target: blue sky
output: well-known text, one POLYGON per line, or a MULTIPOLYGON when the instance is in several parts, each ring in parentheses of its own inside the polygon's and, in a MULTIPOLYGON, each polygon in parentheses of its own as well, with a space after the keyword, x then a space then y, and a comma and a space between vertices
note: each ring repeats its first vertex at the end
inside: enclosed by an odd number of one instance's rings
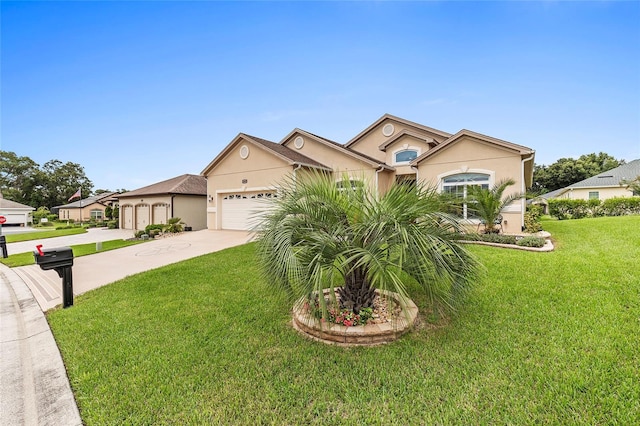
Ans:
POLYGON ((640 2, 152 2, 1 2, 1 149, 30 157, 41 165, 51 159, 80 163, 96 188, 133 189, 186 173, 199 173, 240 131, 277 142, 297 127, 344 144, 386 112, 452 133, 465 128, 536 149, 536 164, 550 164, 560 158, 602 151, 627 161, 640 158, 640 2))

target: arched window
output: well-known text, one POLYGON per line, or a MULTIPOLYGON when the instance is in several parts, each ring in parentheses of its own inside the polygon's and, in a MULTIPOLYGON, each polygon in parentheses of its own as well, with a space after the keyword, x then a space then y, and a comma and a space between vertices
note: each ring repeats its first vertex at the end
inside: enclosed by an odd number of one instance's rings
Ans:
MULTIPOLYGON (((488 174, 478 173, 461 173, 448 176, 442 179, 442 187, 444 193, 451 194, 454 198, 462 200, 467 199, 468 188, 471 186, 478 186, 484 189, 488 189, 490 176, 488 174)), ((472 219, 474 216, 468 207, 466 202, 462 202, 461 216, 465 219, 472 219)))
POLYGON ((394 154, 394 161, 396 164, 399 163, 407 163, 411 161, 416 158, 417 158, 418 154, 418 151, 414 149, 405 149, 400 151, 399 151, 394 154))

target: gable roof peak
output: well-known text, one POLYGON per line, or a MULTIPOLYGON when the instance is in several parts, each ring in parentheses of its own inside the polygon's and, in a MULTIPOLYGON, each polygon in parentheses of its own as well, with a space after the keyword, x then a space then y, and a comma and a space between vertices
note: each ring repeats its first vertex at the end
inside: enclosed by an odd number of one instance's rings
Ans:
POLYGON ((426 126, 400 117, 387 113, 386 113, 344 145, 348 147, 356 143, 363 137, 370 132, 379 125, 386 120, 390 119, 408 126, 441 136, 442 137, 447 138, 451 136, 451 134, 447 132, 426 126))

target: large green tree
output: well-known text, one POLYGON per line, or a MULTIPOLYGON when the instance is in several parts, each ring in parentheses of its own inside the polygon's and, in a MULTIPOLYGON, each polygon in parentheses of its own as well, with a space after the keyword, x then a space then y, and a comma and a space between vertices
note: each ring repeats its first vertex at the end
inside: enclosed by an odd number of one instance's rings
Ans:
POLYGON ((360 309, 372 306, 375 289, 391 290, 406 298, 408 283, 416 283, 426 291, 434 305, 434 309, 453 308, 473 282, 479 266, 474 257, 456 241, 459 229, 457 219, 442 212, 441 199, 436 190, 421 186, 394 184, 383 196, 379 196, 367 185, 353 186, 348 178, 337 184, 331 175, 315 174, 299 182, 287 181, 261 225, 258 242, 259 258, 269 282, 287 290, 294 298, 306 297, 311 300, 325 288, 336 286, 342 307, 358 313, 360 309))
POLYGON ((561 158, 555 162, 548 166, 544 165, 535 165, 534 170, 533 179, 532 192, 536 194, 541 194, 565 187, 598 174, 617 167, 624 164, 624 160, 618 160, 606 153, 601 152, 597 154, 593 153, 580 156, 577 160, 572 158, 561 158))
POLYGON ((43 182, 43 176, 38 164, 30 158, 25 156, 19 156, 12 152, 0 150, 0 190, 5 198, 20 203, 33 206, 38 206, 42 205, 38 194, 43 182))
POLYGON ((91 195, 93 184, 86 176, 83 167, 77 163, 69 162, 63 163, 58 160, 50 160, 43 165, 42 169, 46 177, 43 189, 44 205, 51 207, 67 204, 69 197, 75 193, 80 188, 83 198, 91 195))
POLYGON ((58 160, 51 160, 45 163, 42 167, 30 158, 25 156, 18 156, 14 152, 0 151, 0 189, 4 198, 35 207, 45 207, 50 208, 67 203, 70 196, 81 188, 83 197, 91 195, 93 185, 86 175, 83 167, 77 163, 69 162, 64 163, 58 160))

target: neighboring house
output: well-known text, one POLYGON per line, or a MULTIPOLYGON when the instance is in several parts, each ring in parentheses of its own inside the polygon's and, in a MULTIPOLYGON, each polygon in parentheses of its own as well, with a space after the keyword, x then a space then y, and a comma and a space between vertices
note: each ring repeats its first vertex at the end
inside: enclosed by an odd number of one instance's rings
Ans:
POLYGON ((4 216, 6 219, 5 225, 13 225, 26 226, 32 222, 31 213, 35 208, 13 201, 4 199, 0 192, 0 216, 4 216))
POLYGON ((206 229, 206 178, 196 175, 186 174, 118 195, 120 214, 120 229, 144 230, 148 224, 166 224, 169 218, 180 217, 185 226, 195 230, 206 229))
POLYGON ((633 194, 632 190, 626 188, 622 181, 632 181, 640 175, 640 159, 637 159, 610 170, 560 189, 542 195, 539 197, 546 200, 551 198, 580 199, 584 200, 595 199, 604 200, 615 197, 626 197, 640 194, 633 194))
MULTIPOLYGON (((314 169, 333 173, 337 182, 346 174, 353 179, 368 181, 381 194, 394 182, 422 182, 435 186, 441 191, 465 196, 468 187, 474 185, 490 187, 502 179, 512 178, 516 182, 505 194, 524 191, 531 186, 535 151, 529 148, 467 130, 452 134, 386 114, 344 145, 296 128, 278 143, 241 133, 232 140, 201 173, 207 178, 207 225, 209 229, 250 229, 255 223, 255 213, 266 208, 261 199, 277 197, 277 185, 287 176, 297 179, 306 171, 314 169)), ((505 232, 518 232, 522 230, 525 201, 521 200, 513 203, 503 215, 505 232)), ((465 210, 463 214, 470 223, 478 223, 465 210)))
POLYGON ((105 210, 107 206, 113 207, 117 193, 111 192, 96 195, 67 204, 52 208, 52 212, 57 212, 60 221, 68 220, 81 221, 86 221, 93 220, 100 221, 105 219, 105 210))

